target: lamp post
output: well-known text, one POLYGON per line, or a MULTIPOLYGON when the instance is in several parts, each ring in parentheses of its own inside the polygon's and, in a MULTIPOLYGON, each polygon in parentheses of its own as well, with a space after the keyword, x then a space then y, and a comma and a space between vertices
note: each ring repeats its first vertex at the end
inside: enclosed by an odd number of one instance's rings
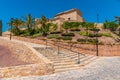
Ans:
POLYGON ((11 18, 11 20, 9 21, 11 21, 10 25, 11 25, 10 37, 10 41, 12 38, 12 30, 13 20, 15 19, 11 18))
MULTIPOLYGON (((98 41, 99 43, 98 39, 98 35, 99 29, 96 29, 96 56, 99 56, 98 49, 98 41)), ((97 14, 97 23, 99 23, 99 14, 97 14)))
POLYGON ((48 43, 47 39, 48 38, 45 39, 46 43, 46 50, 47 48, 47 41, 48 43))
POLYGON ((97 14, 97 23, 99 23, 99 14, 97 14))
POLYGON ((98 51, 98 36, 97 38, 98 32, 100 30, 96 30, 96 56, 99 56, 98 51))

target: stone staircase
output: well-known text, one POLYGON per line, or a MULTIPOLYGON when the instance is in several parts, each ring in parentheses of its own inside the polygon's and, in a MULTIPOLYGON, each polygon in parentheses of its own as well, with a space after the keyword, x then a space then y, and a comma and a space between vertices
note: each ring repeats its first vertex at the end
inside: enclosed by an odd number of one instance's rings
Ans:
POLYGON ((115 38, 116 43, 117 42, 120 42, 120 38, 115 38))
POLYGON ((85 54, 83 55, 84 54, 79 54, 79 58, 80 64, 78 64, 78 54, 76 53, 74 53, 70 51, 64 50, 65 51, 60 51, 58 55, 58 53, 56 49, 50 48, 44 49, 46 48, 35 48, 36 50, 46 57, 53 62, 54 68, 54 72, 56 73, 57 72, 61 72, 71 70, 80 69, 80 66, 82 66, 89 63, 94 60, 98 58, 97 57, 90 55, 85 54))

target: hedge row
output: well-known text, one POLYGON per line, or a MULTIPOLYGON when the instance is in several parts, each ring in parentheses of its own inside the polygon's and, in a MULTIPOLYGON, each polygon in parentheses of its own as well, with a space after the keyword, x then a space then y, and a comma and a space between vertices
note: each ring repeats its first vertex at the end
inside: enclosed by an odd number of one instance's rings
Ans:
POLYGON ((102 37, 102 34, 98 33, 100 34, 92 34, 90 33, 89 32, 88 37, 102 37))
POLYGON ((60 40, 62 39, 63 40, 72 40, 72 37, 67 36, 65 37, 59 37, 55 38, 60 40))
POLYGON ((49 39, 56 38, 60 36, 57 34, 51 34, 46 37, 49 39))
POLYGON ((63 33, 62 36, 75 36, 75 34, 73 33, 63 33))
POLYGON ((50 34, 59 34, 63 32, 61 31, 53 31, 55 32, 50 32, 50 34))
POLYGON ((75 28, 71 28, 73 29, 70 29, 70 31, 80 31, 80 29, 75 28))
POLYGON ((77 39, 78 42, 85 42, 96 43, 97 40, 95 39, 86 39, 88 40, 84 39, 77 39))

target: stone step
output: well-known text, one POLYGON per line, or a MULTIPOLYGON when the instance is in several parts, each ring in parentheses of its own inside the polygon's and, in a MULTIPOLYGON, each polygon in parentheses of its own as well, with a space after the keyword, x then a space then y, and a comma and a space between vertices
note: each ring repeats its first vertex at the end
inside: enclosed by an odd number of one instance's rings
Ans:
POLYGON ((80 67, 73 67, 71 68, 72 67, 68 68, 57 69, 56 68, 54 72, 56 73, 63 72, 67 71, 80 69, 80 67))
POLYGON ((54 59, 53 61, 53 59, 50 61, 55 62, 61 62, 59 61, 64 62, 70 62, 74 60, 69 59, 54 59))
POLYGON ((95 60, 99 58, 97 57, 93 56, 95 57, 90 58, 90 59, 80 63, 82 64, 80 65, 85 65, 90 63, 95 60))
MULTIPOLYGON (((71 59, 72 58, 78 58, 78 55, 73 56, 65 55, 61 56, 57 55, 59 56, 45 56, 50 59, 59 58, 67 58, 71 59)), ((80 56, 80 58, 84 57, 86 56, 80 56)))
POLYGON ((57 56, 59 57, 46 57, 51 60, 55 60, 59 59, 60 60, 65 59, 69 59, 69 58, 65 56, 63 57, 57 56))
MULTIPOLYGON (((78 59, 78 55, 76 56, 71 56, 70 58, 74 60, 74 59, 78 59)), ((80 56, 80 59, 87 57, 88 56, 80 56)))
MULTIPOLYGON (((91 55, 86 55, 88 56, 80 56, 80 61, 85 59, 91 57, 91 55)), ((78 60, 78 57, 74 57, 76 58, 70 58, 73 60, 78 60)))
POLYGON ((69 57, 77 57, 79 55, 75 54, 64 54, 64 56, 69 57))
POLYGON ((81 59, 80 58, 80 62, 89 61, 89 59, 93 58, 95 56, 90 56, 92 55, 88 56, 87 56, 81 59))
POLYGON ((67 68, 78 67, 80 67, 79 64, 73 64, 75 65, 72 64, 70 65, 66 65, 54 66, 54 69, 62 69, 65 68, 63 69, 67 68))
POLYGON ((54 63, 54 66, 66 65, 71 65, 72 63, 73 65, 78 63, 76 62, 72 62, 74 61, 70 62, 64 62, 58 63, 54 63))
POLYGON ((74 62, 76 61, 69 60, 65 60, 67 61, 63 60, 61 61, 51 61, 54 63, 69 63, 74 62))
POLYGON ((55 71, 53 72, 60 72, 72 70, 80 69, 80 65, 81 66, 85 65, 91 62, 96 59, 96 57, 91 55, 85 55, 87 54, 83 55, 80 54, 79 58, 80 56, 80 64, 76 63, 78 62, 78 55, 79 54, 68 51, 61 51, 59 55, 56 50, 50 49, 45 49, 41 50, 43 49, 38 49, 38 51, 41 52, 39 53, 43 55, 53 62, 54 67, 55 71))

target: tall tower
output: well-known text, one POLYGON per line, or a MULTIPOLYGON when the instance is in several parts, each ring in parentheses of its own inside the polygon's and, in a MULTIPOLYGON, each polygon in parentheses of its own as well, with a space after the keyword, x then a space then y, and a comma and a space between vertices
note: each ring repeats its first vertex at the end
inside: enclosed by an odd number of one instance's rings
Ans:
POLYGON ((0 36, 2 36, 2 20, 0 20, 0 36))

